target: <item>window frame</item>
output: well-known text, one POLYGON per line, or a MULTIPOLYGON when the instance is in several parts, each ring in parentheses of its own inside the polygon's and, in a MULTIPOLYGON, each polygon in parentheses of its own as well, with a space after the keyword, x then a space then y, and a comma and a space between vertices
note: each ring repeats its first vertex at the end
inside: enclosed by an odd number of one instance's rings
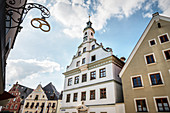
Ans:
POLYGON ((72 85, 72 78, 68 78, 68 81, 67 86, 71 86, 72 85), (69 81, 70 79, 71 81, 69 81))
POLYGON ((82 91, 84 92, 81 92, 81 101, 86 101, 86 91, 82 91), (84 96, 85 94, 85 99, 83 98, 84 96), (83 93, 84 93, 84 94, 83 95, 83 93))
POLYGON ((143 88, 144 87, 142 75, 133 75, 135 76, 131 76, 130 80, 131 78, 131 84, 133 89, 143 88), (140 87, 134 87, 133 78, 136 78, 139 77, 141 78, 141 82, 142 86, 140 87))
POLYGON ((66 97, 66 103, 70 102, 71 98, 71 94, 67 94, 66 97))
MULTIPOLYGON (((157 97, 153 97, 154 103, 155 103, 155 107, 157 112, 161 112, 157 110, 159 109, 158 108, 157 104, 156 99, 166 98, 167 99, 167 103, 168 103, 170 109, 170 104, 169 97, 167 96, 155 96, 157 97)), ((162 111, 165 112, 167 111, 162 111)))
POLYGON ((147 101, 146 97, 142 98, 134 98, 134 100, 135 108, 136 112, 149 112, 148 102, 147 101), (147 111, 138 111, 137 102, 137 100, 145 100, 145 104, 146 104, 147 111))
POLYGON ((91 73, 90 71, 90 80, 95 80, 96 79, 96 71, 92 71, 91 73), (95 78, 91 76, 94 76, 95 75, 95 78), (95 74, 93 74, 94 72, 95 74))
POLYGON ((83 74, 82 73, 82 83, 85 82, 87 82, 87 73, 83 74), (84 81, 84 77, 83 76, 86 76, 86 79, 84 81))
POLYGON ((165 60, 168 61, 170 61, 170 59, 167 59, 165 53, 165 51, 170 51, 170 48, 163 50, 162 51, 163 55, 165 60))
POLYGON ((90 100, 95 100, 96 97, 95 96, 96 96, 95 91, 96 90, 90 90, 90 100), (94 98, 91 98, 91 92, 94 91, 92 94, 95 95, 93 96, 94 98))
POLYGON ((148 40, 149 45, 150 47, 158 45, 157 44, 157 42, 155 38, 153 39, 148 40), (149 42, 153 41, 154 39, 155 43, 154 45, 150 45, 152 44, 149 42))
POLYGON ((158 36, 158 41, 159 39, 160 44, 164 44, 170 42, 170 39, 168 33, 163 33, 165 34, 162 34, 158 36), (161 43, 161 41, 160 37, 164 35, 167 35, 167 37, 169 41, 161 43))
POLYGON ((79 76, 75 76, 74 79, 74 84, 79 84, 79 81, 80 77, 79 76))
POLYGON ((73 102, 77 102, 78 100, 78 93, 73 93, 73 102), (76 95, 76 96, 75 97, 75 95, 76 95))
POLYGON ((144 55, 144 57, 146 65, 149 65, 156 64, 156 58, 154 53, 151 53, 144 55), (153 55, 153 58, 155 62, 151 63, 148 64, 147 59, 146 57, 151 55, 152 55, 153 55))
POLYGON ((106 99, 107 97, 107 93, 105 92, 107 91, 106 88, 100 88, 100 99, 106 99), (102 97, 102 93, 106 96, 102 97), (105 90, 105 91, 101 92, 101 90, 105 90))
POLYGON ((101 78, 106 77, 106 72, 106 68, 102 68, 102 69, 99 69, 99 77, 101 78), (101 76, 101 73, 103 73, 105 73, 105 76, 101 76), (101 72, 102 71, 100 70, 104 70, 104 72, 103 71, 101 72))
POLYGON ((154 72, 148 73, 148 75, 150 86, 153 86, 151 87, 156 86, 160 86, 165 85, 164 82, 161 71, 156 71, 158 72, 154 72), (153 85, 151 79, 150 75, 156 74, 159 73, 162 83, 163 84, 159 84, 153 85))

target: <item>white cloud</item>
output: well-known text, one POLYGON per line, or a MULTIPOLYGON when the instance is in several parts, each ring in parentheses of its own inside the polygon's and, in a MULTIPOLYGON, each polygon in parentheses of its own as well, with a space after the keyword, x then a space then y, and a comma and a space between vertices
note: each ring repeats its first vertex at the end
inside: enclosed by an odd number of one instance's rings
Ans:
POLYGON ((161 14, 166 15, 170 15, 170 0, 158 0, 158 7, 164 12, 161 14))
MULTIPOLYGON (((10 84, 14 83, 14 82, 18 81, 22 84, 26 84, 24 83, 28 82, 28 84, 31 80, 31 84, 29 84, 29 87, 32 83, 32 79, 34 82, 34 79, 38 81, 39 79, 41 81, 48 80, 44 78, 46 77, 47 79, 47 75, 49 79, 50 78, 50 74, 54 74, 55 73, 61 69, 59 64, 55 62, 47 60, 39 61, 35 59, 30 59, 26 60, 22 59, 19 59, 15 60, 8 60, 7 63, 7 73, 6 75, 7 79, 7 83, 10 84)), ((35 83, 34 85, 36 85, 35 83)), ((57 79, 57 76, 56 77, 57 79)), ((36 81, 35 82, 36 84, 36 81)))

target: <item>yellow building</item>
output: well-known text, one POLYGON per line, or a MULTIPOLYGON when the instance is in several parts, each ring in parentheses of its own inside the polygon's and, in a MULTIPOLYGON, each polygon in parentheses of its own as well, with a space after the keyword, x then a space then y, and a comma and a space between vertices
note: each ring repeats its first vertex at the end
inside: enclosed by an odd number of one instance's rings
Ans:
POLYGON ((24 103, 23 109, 22 113, 58 113, 60 105, 58 104, 60 104, 59 99, 59 92, 57 92, 55 88, 52 84, 53 83, 48 83, 50 84, 46 85, 43 89, 40 83, 35 90, 27 97, 24 103))
POLYGON ((170 112, 170 100, 169 102, 170 94, 170 37, 169 39, 170 33, 170 17, 167 17, 159 15, 159 13, 154 13, 153 17, 142 35, 137 44, 130 55, 126 63, 121 71, 119 75, 122 79, 124 97, 125 109, 126 113, 146 112, 150 113, 165 112, 170 112))

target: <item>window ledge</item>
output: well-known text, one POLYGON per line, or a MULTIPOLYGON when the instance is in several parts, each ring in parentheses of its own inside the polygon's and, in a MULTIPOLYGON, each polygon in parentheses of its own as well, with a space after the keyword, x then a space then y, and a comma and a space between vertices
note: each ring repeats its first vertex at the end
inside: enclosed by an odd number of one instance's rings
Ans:
POLYGON ((160 44, 165 44, 170 42, 170 41, 168 41, 161 43, 160 41, 160 44))
POLYGON ((151 85, 151 87, 156 87, 165 86, 165 84, 161 84, 157 85, 151 85))
POLYGON ((170 59, 167 59, 169 60, 165 60, 168 62, 170 62, 170 59))
POLYGON ((155 63, 145 64, 148 66, 154 65, 158 63, 156 61, 155 63))
POLYGON ((145 87, 143 86, 139 87, 131 87, 134 89, 141 89, 145 87))

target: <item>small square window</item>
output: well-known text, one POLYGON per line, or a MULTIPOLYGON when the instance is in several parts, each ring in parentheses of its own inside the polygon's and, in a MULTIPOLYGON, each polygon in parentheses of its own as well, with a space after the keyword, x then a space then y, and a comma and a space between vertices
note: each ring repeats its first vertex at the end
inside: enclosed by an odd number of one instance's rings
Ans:
POLYGON ((148 111, 146 103, 146 100, 144 99, 138 99, 140 100, 136 100, 136 107, 137 105, 136 109, 137 107, 137 112, 147 112, 148 111))
POLYGON ((75 79, 74 84, 78 84, 79 82, 79 76, 76 76, 75 79))
POLYGON ((146 63, 149 64, 155 63, 155 59, 153 54, 149 54, 151 55, 145 55, 146 63))
POLYGON ((83 74, 82 77, 82 82, 86 82, 87 80, 87 74, 83 74))
POLYGON ((150 40, 149 41, 149 45, 151 46, 156 45, 156 40, 154 39, 150 40))
POLYGON ((92 45, 92 50, 95 49, 95 45, 92 45))
POLYGON ((170 107, 168 101, 166 97, 162 98, 155 98, 156 104, 156 105, 158 112, 170 112, 170 107))
POLYGON ((164 35, 159 36, 160 43, 164 43, 169 41, 168 34, 164 34, 164 35))
POLYGON ((94 71, 90 73, 90 80, 92 80, 96 79, 96 71, 94 71))
POLYGON ((95 61, 96 59, 96 55, 92 55, 94 56, 91 56, 91 61, 95 61))
POLYGON ((85 62, 85 58, 82 59, 82 64, 86 63, 85 62))
POLYGON ((166 60, 170 60, 170 49, 168 50, 164 50, 164 52, 163 52, 166 60))
POLYGON ((153 74, 149 74, 150 79, 151 83, 151 85, 158 85, 163 84, 162 79, 160 73, 155 73, 153 74))
POLYGON ((76 67, 80 66, 80 61, 77 61, 76 66, 76 67))
POLYGON ((68 86, 71 86, 72 84, 72 78, 69 78, 68 81, 68 86))
POLYGON ((138 87, 142 87, 142 85, 141 76, 134 76, 133 78, 132 76, 132 81, 133 85, 132 83, 133 87, 134 88, 138 87))

